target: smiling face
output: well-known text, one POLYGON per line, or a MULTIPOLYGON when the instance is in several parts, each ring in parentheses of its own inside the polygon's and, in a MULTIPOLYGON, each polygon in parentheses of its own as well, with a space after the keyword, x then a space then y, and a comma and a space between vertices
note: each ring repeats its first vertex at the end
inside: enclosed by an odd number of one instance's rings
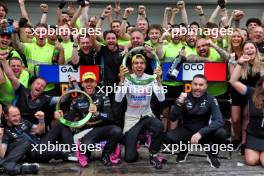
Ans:
POLYGON ((88 21, 88 27, 93 28, 95 28, 98 21, 98 18, 96 16, 92 16, 88 21))
POLYGON ((205 39, 199 39, 196 44, 196 49, 199 56, 204 57, 208 57, 209 53, 209 48, 208 44, 207 44, 205 39))
POLYGON ((43 79, 37 78, 32 84, 31 94, 32 98, 36 98, 43 93, 46 86, 46 83, 43 79))
POLYGON ((47 34, 47 29, 44 27, 38 27, 35 29, 35 33, 36 43, 40 46, 44 46, 46 44, 47 34))
POLYGON ((97 84, 96 80, 90 79, 91 78, 84 80, 82 84, 82 86, 85 92, 89 95, 91 95, 95 93, 95 89, 97 85, 97 84))
POLYGON ((10 126, 16 126, 20 124, 21 119, 21 115, 19 109, 16 107, 12 106, 8 108, 7 117, 6 115, 7 124, 10 126))
POLYGON ((140 57, 138 57, 133 61, 132 66, 132 70, 135 75, 139 77, 143 75, 144 73, 145 67, 146 69, 146 64, 144 60, 140 57))
POLYGON ((71 30, 70 29, 68 25, 66 24, 65 24, 61 26, 60 25, 59 30, 61 39, 65 42, 69 41, 70 39, 71 30))
POLYGON ((177 44, 181 41, 180 28, 176 27, 178 28, 173 28, 172 33, 171 31, 172 39, 173 43, 177 44))
POLYGON ((113 22, 111 26, 111 30, 112 30, 117 34, 115 35, 120 36, 121 28, 121 24, 118 22, 113 22))
POLYGON ((0 48, 3 49, 7 49, 11 43, 11 36, 9 35, 0 35, 0 48))
POLYGON ((133 48, 138 46, 142 46, 144 43, 144 38, 142 33, 138 31, 134 31, 133 33, 132 31, 131 38, 131 43, 133 48))
POLYGON ((22 64, 21 60, 17 59, 11 59, 9 64, 16 77, 19 78, 20 74, 22 70, 22 64))
POLYGON ((91 40, 88 36, 86 37, 81 37, 80 40, 80 49, 86 54, 88 54, 89 53, 91 48, 92 48, 92 44, 91 40))
POLYGON ((237 47, 241 46, 241 45, 243 41, 243 39, 241 35, 238 31, 234 31, 233 35, 231 37, 231 43, 232 47, 237 47))
POLYGON ((33 32, 31 28, 28 27, 24 29, 24 33, 25 33, 27 39, 32 40, 33 36, 33 32))
POLYGON ((4 19, 6 16, 6 12, 3 6, 0 6, 0 20, 4 19))
POLYGON ((249 32, 253 31, 254 28, 258 26, 259 25, 255 22, 250 22, 252 23, 249 23, 248 27, 247 27, 249 32))
POLYGON ((158 41, 161 35, 161 34, 160 30, 156 29, 154 29, 154 28, 150 30, 149 33, 150 40, 151 40, 153 44, 156 44, 158 41))
POLYGON ((70 19, 69 15, 67 13, 63 13, 62 15, 61 13, 60 20, 62 24, 64 24, 68 23, 68 22, 70 19))
POLYGON ((206 80, 202 78, 197 77, 193 79, 192 84, 192 95, 195 97, 200 97, 205 94, 205 93, 207 90, 207 82, 206 80))
POLYGON ((186 38, 186 42, 189 46, 193 48, 194 47, 195 47, 197 40, 197 35, 195 34, 189 34, 191 35, 187 35, 186 38))
POLYGON ((255 43, 259 43, 263 42, 264 35, 264 31, 262 27, 258 26, 254 28, 251 35, 253 43, 254 42, 255 43))
POLYGON ((110 51, 114 51, 117 46, 117 39, 115 34, 113 33, 108 33, 105 37, 106 46, 107 46, 110 51))
POLYGON ((250 43, 246 43, 243 48, 243 54, 248 55, 250 57, 250 61, 248 62, 251 62, 255 59, 257 51, 257 50, 254 44, 250 43))
POLYGON ((148 29, 148 24, 146 20, 144 19, 141 19, 137 20, 137 24, 136 22, 137 27, 142 33, 146 34, 148 29))

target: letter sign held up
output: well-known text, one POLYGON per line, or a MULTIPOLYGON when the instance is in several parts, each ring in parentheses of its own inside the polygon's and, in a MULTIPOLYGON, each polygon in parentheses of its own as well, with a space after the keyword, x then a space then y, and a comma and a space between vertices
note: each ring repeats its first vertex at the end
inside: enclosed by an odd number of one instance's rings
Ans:
POLYGON ((204 63, 184 63, 183 66, 183 80, 187 80, 188 81, 192 80, 193 76, 195 76, 197 74, 204 74, 204 63))
POLYGON ((69 75, 76 78, 77 80, 78 82, 79 80, 78 81, 79 77, 79 67, 78 69, 74 69, 72 66, 68 65, 64 66, 61 66, 60 69, 60 73, 59 71, 60 77, 60 81, 63 82, 68 82, 68 75, 69 75))

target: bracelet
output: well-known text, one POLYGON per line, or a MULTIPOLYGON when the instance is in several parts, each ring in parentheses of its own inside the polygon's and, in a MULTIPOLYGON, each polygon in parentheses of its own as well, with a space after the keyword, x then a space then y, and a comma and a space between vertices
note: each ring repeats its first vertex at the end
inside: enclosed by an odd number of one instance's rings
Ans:
POLYGON ((39 124, 45 124, 45 120, 43 119, 39 119, 38 123, 39 121, 39 124))
POLYGON ((104 17, 100 17, 101 20, 104 20, 104 17))
POLYGON ((122 20, 127 20, 127 18, 123 17, 122 20))

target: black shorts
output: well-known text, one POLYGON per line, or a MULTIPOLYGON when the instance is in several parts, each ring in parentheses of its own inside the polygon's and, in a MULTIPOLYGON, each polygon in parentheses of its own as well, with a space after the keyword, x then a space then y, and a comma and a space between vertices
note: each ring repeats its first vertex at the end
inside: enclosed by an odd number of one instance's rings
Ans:
POLYGON ((262 151, 263 153, 264 149, 264 140, 263 138, 259 138, 252 135, 248 133, 247 133, 246 137, 246 141, 245 148, 248 149, 246 148, 251 149, 257 151, 262 151))
POLYGON ((232 101, 232 106, 237 106, 244 107, 247 103, 247 101, 246 96, 242 95, 233 88, 231 86, 230 93, 232 101))
POLYGON ((162 85, 164 86, 168 86, 163 88, 167 89, 167 93, 165 93, 165 101, 161 103, 161 108, 162 110, 167 107, 171 106, 175 104, 175 101, 180 95, 183 91, 184 89, 183 90, 183 85, 177 86, 172 86, 162 85))

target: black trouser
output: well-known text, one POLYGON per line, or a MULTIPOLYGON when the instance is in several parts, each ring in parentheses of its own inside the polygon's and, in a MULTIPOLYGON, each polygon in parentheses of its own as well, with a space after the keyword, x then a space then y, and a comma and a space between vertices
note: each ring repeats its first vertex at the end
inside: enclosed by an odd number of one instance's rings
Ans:
POLYGON ((134 162, 138 159, 137 144, 138 138, 140 134, 141 131, 146 129, 150 131, 151 133, 151 140, 152 138, 151 144, 149 148, 149 152, 152 154, 155 154, 159 152, 161 145, 162 141, 161 137, 162 137, 163 126, 162 122, 158 119, 153 117, 147 117, 143 119, 142 119, 133 127, 128 131, 126 132, 124 137, 125 151, 125 158, 124 158, 126 162, 134 162))
MULTIPOLYGON (((81 144, 86 144, 86 145, 98 143, 102 141, 107 141, 107 143, 104 148, 102 156, 103 155, 109 155, 114 152, 117 145, 121 139, 122 137, 122 132, 121 128, 115 125, 106 125, 108 126, 97 127, 92 130, 85 135, 85 136, 80 139, 81 144)), ((90 151, 87 150, 86 153, 87 156, 89 156, 90 151)))
MULTIPOLYGON (((59 123, 55 125, 45 136, 41 137, 40 142, 37 144, 40 144, 48 146, 48 143, 53 144, 60 144, 57 142, 61 142, 64 144, 68 144, 68 145, 70 148, 71 149, 73 142, 73 137, 72 133, 69 128, 59 123)), ((51 159, 60 159, 67 160, 67 158, 68 154, 62 151, 56 151, 56 149, 52 151, 45 150, 40 153, 40 151, 36 151, 32 149, 33 150, 30 154, 30 160, 38 162, 47 162, 51 159)))
MULTIPOLYGON (((180 128, 177 128, 168 132, 167 133, 165 137, 165 143, 170 144, 179 144, 180 142, 180 141, 184 144, 188 144, 188 141, 191 141, 191 137, 197 132, 194 132, 183 127, 178 127, 180 128)), ((211 144, 209 145, 216 144, 226 144, 227 134, 224 128, 219 128, 219 129, 211 133, 204 136, 199 140, 199 144, 211 144)), ((217 155, 218 155, 218 151, 217 153, 210 151, 212 154, 217 155)))
POLYGON ((23 138, 18 139, 18 141, 8 144, 5 156, 3 159, 0 159, 0 166, 4 167, 6 169, 7 173, 15 173, 19 174, 20 173, 21 165, 18 165, 17 162, 21 159, 28 153, 30 152, 31 142, 25 137, 21 137, 23 138))

